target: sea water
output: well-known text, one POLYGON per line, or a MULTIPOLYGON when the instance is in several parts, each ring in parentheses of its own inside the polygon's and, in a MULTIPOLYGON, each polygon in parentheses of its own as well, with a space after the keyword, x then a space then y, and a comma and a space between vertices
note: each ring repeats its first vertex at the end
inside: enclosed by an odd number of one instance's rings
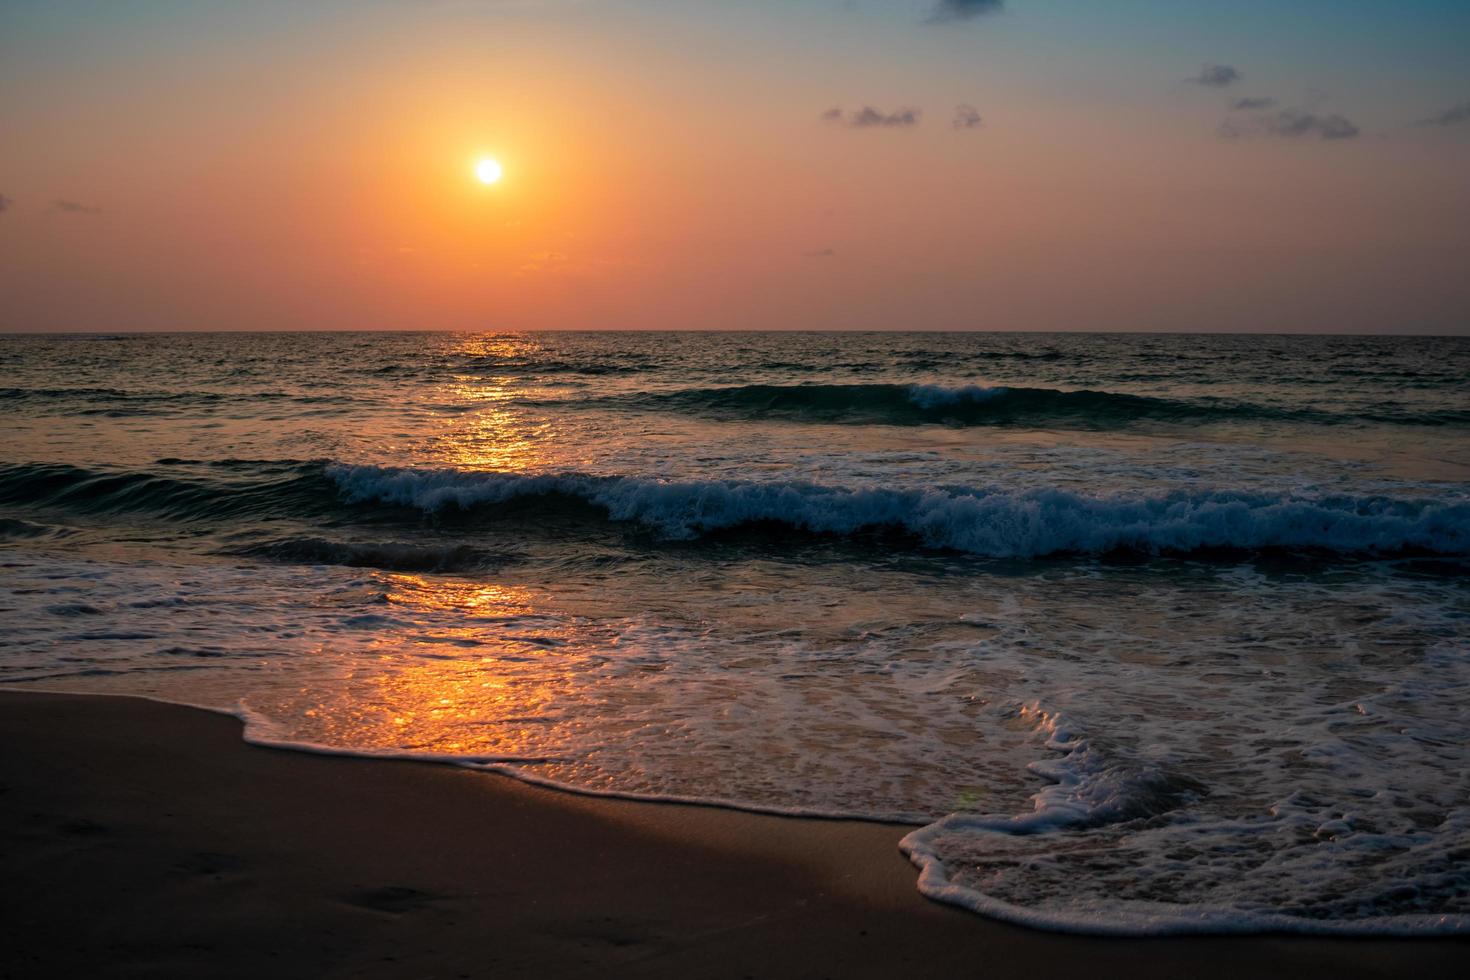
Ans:
POLYGON ((1470 339, 970 334, 417 334, 13 336, 0 338, 0 682, 12 688, 136 694, 237 712, 254 740, 327 750, 437 758, 591 793, 712 802, 754 810, 904 821, 925 894, 1015 922, 1096 933, 1257 931, 1440 934, 1470 930, 1470 339))

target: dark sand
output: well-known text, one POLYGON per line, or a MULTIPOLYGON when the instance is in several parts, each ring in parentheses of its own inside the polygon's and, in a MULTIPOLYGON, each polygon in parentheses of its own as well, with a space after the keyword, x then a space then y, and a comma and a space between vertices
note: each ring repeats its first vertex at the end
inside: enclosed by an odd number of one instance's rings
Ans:
POLYGON ((915 891, 915 872, 895 849, 903 828, 868 823, 786 819, 695 807, 602 800, 538 789, 504 778, 427 764, 328 757, 247 746, 232 718, 133 699, 0 693, 0 971, 4 976, 479 977, 1003 977, 1046 978, 1451 976, 1470 970, 1470 943, 1459 941, 1327 941, 1287 937, 1109 940, 1049 934, 1011 927, 926 901, 915 891))

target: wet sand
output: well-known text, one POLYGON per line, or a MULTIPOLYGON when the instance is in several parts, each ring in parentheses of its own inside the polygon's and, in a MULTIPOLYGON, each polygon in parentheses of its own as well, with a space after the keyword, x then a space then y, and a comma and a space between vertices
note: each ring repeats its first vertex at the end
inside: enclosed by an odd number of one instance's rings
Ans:
POLYGON ((1056 935, 1012 927, 927 901, 915 891, 915 873, 895 847, 906 828, 871 823, 789 819, 706 808, 597 799, 539 789, 502 777, 428 764, 320 756, 247 746, 233 718, 135 699, 0 692, 0 922, 0 976, 299 977, 1127 977, 1132 978, 1449 976, 1470 969, 1470 940, 1370 941, 1277 937, 1122 940, 1056 935))

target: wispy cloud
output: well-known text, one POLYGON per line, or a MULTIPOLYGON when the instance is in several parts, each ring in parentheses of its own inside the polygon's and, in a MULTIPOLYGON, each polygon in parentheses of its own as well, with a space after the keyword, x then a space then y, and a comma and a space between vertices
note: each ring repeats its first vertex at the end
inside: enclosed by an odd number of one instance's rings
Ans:
POLYGON ((949 22, 970 20, 983 15, 999 12, 1005 8, 1004 0, 938 0, 928 19, 932 22, 949 22))
POLYGON ((1243 76, 1241 72, 1233 66, 1220 64, 1210 64, 1204 66, 1198 74, 1187 80, 1193 83, 1207 87, 1222 88, 1227 87, 1239 81, 1243 76))
POLYGON ((55 199, 48 209, 48 213, 63 213, 85 215, 95 215, 101 213, 102 208, 66 199, 55 199))
POLYGON ((952 128, 959 130, 971 129, 983 126, 983 118, 975 107, 968 104, 962 104, 955 107, 951 121, 952 128))
POLYGON ((0 213, 2 213, 8 209, 11 203, 11 199, 4 194, 0 194, 0 213))
POLYGON ((1264 113, 1242 118, 1227 119, 1221 127, 1221 134, 1228 138, 1260 136, 1287 138, 1313 138, 1330 141, 1353 139, 1360 135, 1360 128, 1340 114, 1321 114, 1295 109, 1283 109, 1273 113, 1264 113))
POLYGON ((1465 101, 1427 119, 1421 120, 1420 125, 1443 126, 1451 126, 1470 123, 1470 101, 1465 101))
POLYGON ((827 122, 852 128, 908 128, 916 125, 920 122, 921 110, 914 108, 903 108, 890 112, 883 112, 871 106, 866 106, 859 110, 846 114, 839 108, 832 108, 822 113, 821 118, 827 122))
POLYGON ((1230 104, 1230 109, 1238 111, 1249 111, 1267 109, 1276 106, 1279 102, 1273 97, 1244 97, 1233 100, 1230 104))
POLYGON ((835 257, 837 253, 834 248, 829 247, 807 251, 802 254, 809 258, 826 258, 835 257))

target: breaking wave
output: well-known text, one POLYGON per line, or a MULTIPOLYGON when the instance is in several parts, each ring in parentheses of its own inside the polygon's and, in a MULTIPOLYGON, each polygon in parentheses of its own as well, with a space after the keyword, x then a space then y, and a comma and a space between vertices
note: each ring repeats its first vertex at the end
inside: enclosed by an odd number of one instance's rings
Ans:
POLYGON ((611 520, 635 522, 677 540, 751 524, 774 523, 817 534, 848 535, 875 529, 896 529, 929 546, 1000 559, 1129 551, 1153 554, 1211 550, 1301 549, 1342 554, 1428 553, 1470 555, 1470 501, 1440 502, 1383 497, 1298 497, 1222 491, 1172 493, 1156 497, 1088 496, 1058 489, 1016 491, 954 487, 919 490, 835 487, 796 482, 670 481, 575 474, 532 475, 335 465, 325 470, 350 501, 369 501, 415 507, 428 512, 489 507, 528 497, 569 497, 605 510, 611 520))
MULTIPOLYGON (((1216 551, 1298 550, 1333 555, 1470 555, 1470 500, 1455 497, 1435 500, 1390 496, 1279 494, 1218 489, 1177 491, 1156 495, 1089 495, 1056 488, 1022 489, 952 486, 909 489, 780 481, 678 481, 571 473, 525 474, 312 462, 214 464, 205 475, 93 470, 57 465, 0 466, 0 503, 89 515, 140 514, 184 521, 319 517, 346 525, 366 516, 362 508, 408 508, 427 514, 470 512, 528 523, 579 514, 635 524, 666 539, 685 540, 749 526, 776 525, 811 534, 841 536, 894 531, 922 546, 1002 559, 1113 553, 1176 554, 1216 551)), ((261 545, 264 558, 451 568, 486 559, 483 555, 391 550, 398 545, 351 546, 301 538, 261 545), (380 554, 337 551, 349 547, 379 547, 380 554)))

